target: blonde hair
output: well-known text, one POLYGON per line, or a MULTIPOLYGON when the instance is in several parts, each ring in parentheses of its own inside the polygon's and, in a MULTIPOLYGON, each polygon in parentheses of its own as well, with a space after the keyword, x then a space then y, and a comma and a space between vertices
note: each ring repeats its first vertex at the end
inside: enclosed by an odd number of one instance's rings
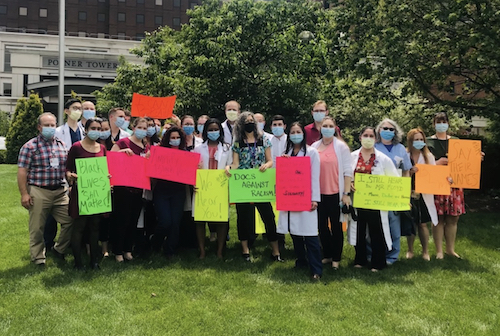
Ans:
MULTIPOLYGON (((417 128, 411 129, 407 134, 407 151, 411 153, 411 150, 414 149, 413 144, 414 139, 415 135, 420 133, 423 137, 425 144, 426 142, 426 137, 424 131, 419 127, 417 128)), ((429 155, 432 155, 426 144, 421 150, 420 150, 424 157, 425 163, 427 164, 429 163, 428 159, 429 155)))
POLYGON ((328 110, 328 106, 326 102, 323 100, 320 100, 316 101, 312 106, 313 111, 315 107, 319 105, 324 105, 326 109, 327 110, 328 110))

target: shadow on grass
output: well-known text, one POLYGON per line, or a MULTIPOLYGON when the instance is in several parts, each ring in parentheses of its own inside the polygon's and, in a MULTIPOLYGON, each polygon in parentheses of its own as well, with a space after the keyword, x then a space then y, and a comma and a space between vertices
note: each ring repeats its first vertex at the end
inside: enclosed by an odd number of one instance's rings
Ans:
POLYGON ((472 214, 467 214, 460 217, 458 224, 457 240, 463 237, 477 244, 490 249, 500 249, 500 220, 499 222, 500 213, 476 213, 472 214))

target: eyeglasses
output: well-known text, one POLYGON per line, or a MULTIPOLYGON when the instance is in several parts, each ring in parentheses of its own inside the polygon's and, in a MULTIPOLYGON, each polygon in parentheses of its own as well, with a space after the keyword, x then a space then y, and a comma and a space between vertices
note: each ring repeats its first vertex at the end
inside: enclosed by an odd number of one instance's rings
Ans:
POLYGON ((325 110, 314 110, 311 112, 316 113, 324 113, 327 111, 325 110))
POLYGON ((395 131, 395 128, 389 127, 382 127, 383 130, 395 131))

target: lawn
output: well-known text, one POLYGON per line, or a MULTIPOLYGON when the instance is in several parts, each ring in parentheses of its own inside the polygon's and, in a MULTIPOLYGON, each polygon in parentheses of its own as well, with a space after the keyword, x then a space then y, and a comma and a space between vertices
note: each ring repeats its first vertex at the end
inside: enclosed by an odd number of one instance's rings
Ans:
MULTIPOLYGON (((500 330, 500 223, 496 213, 470 213, 460 218, 457 250, 464 260, 448 258, 426 262, 418 257, 421 250, 417 247, 416 259, 400 261, 378 274, 352 268, 354 248, 346 244, 340 270, 325 269, 321 283, 310 282, 306 271, 295 271, 290 237, 287 237, 286 263, 272 263, 268 257, 270 251, 265 242, 259 239, 252 253, 255 257, 252 263, 245 263, 241 260, 233 215, 231 223, 231 237, 224 262, 215 259, 215 249, 209 250, 206 260, 198 260, 196 250, 184 250, 178 258, 167 261, 159 256, 118 265, 112 260, 103 260, 101 271, 81 273, 73 270, 71 256, 62 264, 48 257, 46 270, 40 270, 29 260, 28 212, 21 207, 16 180, 16 166, 0 164, 0 324, 0 335, 255 335, 259 334, 290 335, 498 335, 500 330)), ((401 255, 405 255, 407 246, 404 242, 401 255)), ((436 255, 431 239, 431 255, 436 255)))

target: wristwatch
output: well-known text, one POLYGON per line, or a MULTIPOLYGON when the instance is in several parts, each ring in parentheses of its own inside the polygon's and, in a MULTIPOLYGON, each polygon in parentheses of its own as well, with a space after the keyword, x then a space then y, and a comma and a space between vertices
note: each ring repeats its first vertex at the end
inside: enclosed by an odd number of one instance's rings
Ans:
POLYGON ((343 192, 343 195, 348 196, 350 196, 350 192, 345 193, 347 192, 343 192))

